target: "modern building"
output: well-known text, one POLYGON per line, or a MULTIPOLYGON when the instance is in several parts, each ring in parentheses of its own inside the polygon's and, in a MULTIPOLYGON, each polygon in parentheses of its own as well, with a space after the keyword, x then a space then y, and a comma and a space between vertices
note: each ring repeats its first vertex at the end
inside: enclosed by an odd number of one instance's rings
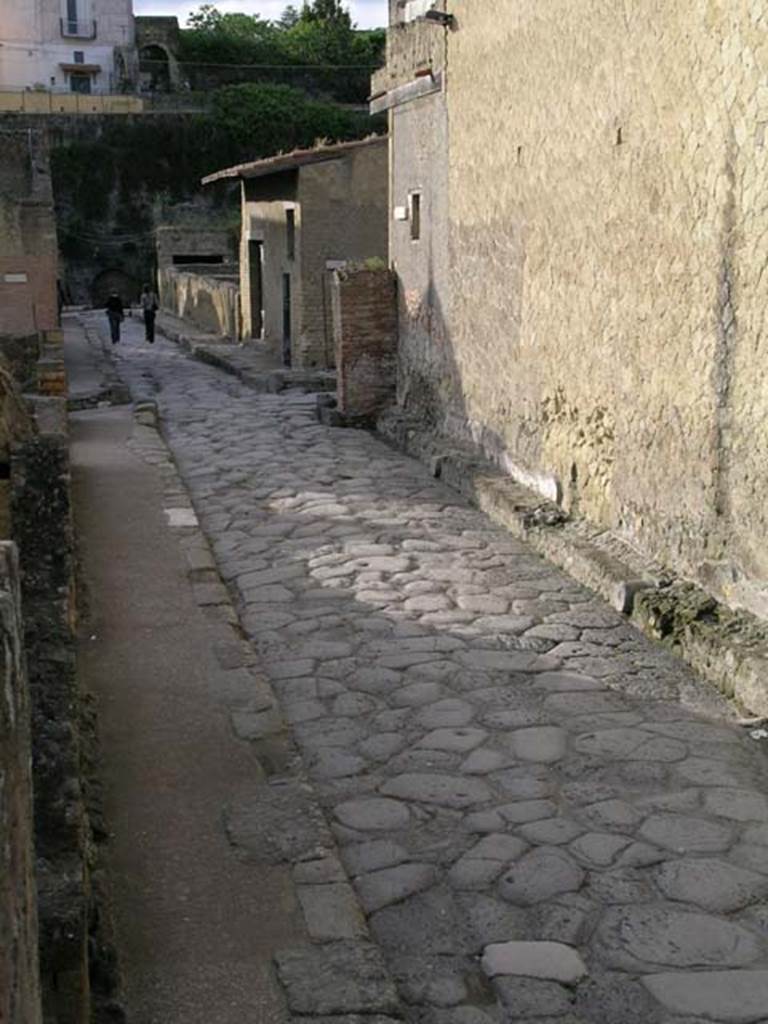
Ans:
POLYGON ((32 90, 94 94, 123 92, 132 87, 137 75, 132 0, 0 0, 0 90, 32 90))
POLYGON ((241 180, 241 230, 240 287, 243 338, 261 339, 282 353, 283 364, 304 368, 328 368, 334 364, 330 282, 334 270, 345 264, 387 259, 387 138, 373 137, 365 140, 319 146, 232 167, 205 177, 204 184, 230 179, 241 180))
POLYGON ((743 0, 715 3, 575 0, 391 0, 386 67, 374 77, 372 112, 388 111, 390 142, 390 260, 397 273, 399 302, 399 397, 401 416, 448 440, 476 446, 506 471, 579 517, 707 588, 726 602, 768 616, 768 447, 768 206, 764 200, 768 164, 768 15, 764 4, 743 0))

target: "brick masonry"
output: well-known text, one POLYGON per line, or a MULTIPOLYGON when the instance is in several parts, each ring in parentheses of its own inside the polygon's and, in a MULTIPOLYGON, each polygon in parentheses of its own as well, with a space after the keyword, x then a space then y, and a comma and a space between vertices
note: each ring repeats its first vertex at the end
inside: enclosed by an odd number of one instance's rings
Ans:
POLYGON ((339 411, 346 416, 375 418, 394 397, 397 337, 396 285, 394 275, 388 270, 352 269, 335 273, 332 288, 333 326, 338 386, 337 394, 339 411))
POLYGON ((18 559, 15 544, 2 542, 0 548, 0 667, 4 683, 3 692, 0 696, 0 877, 0 1021, 16 1024, 40 1024, 41 1014, 37 943, 38 936, 34 865, 29 694, 25 662, 18 559))

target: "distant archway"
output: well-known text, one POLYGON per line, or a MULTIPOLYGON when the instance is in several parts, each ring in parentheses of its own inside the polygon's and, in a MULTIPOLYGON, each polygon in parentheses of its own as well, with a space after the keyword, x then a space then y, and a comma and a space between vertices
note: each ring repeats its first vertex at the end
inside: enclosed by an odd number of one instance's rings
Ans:
POLYGON ((139 69, 142 89, 154 92, 169 92, 171 87, 170 57, 166 47, 156 44, 150 44, 142 47, 139 52, 139 69))
POLYGON ((111 291, 117 291, 124 304, 135 303, 140 295, 141 284, 133 276, 118 268, 112 268, 101 272, 93 279, 90 289, 91 301, 94 307, 99 308, 104 306, 111 291))

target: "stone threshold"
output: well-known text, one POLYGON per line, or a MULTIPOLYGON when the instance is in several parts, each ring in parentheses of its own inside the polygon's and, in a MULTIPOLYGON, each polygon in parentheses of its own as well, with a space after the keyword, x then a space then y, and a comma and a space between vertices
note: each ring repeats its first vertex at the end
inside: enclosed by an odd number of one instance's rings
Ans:
POLYGON ((517 538, 526 541, 535 551, 604 598, 645 635, 674 649, 695 671, 740 705, 745 713, 756 718, 768 717, 768 624, 747 612, 731 609, 698 586, 651 562, 614 534, 564 513, 562 509, 508 476, 470 447, 426 431, 394 409, 379 419, 378 428, 381 438, 430 466, 431 474, 456 490, 517 538))

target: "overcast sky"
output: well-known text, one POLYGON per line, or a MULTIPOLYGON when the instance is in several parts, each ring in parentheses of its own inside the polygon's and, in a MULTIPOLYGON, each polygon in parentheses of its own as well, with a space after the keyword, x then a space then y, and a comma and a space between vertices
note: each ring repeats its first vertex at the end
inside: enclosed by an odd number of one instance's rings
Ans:
MULTIPOLYGON (((213 5, 223 12, 237 12, 260 15, 266 19, 276 19, 291 0, 209 0, 213 5)), ((191 0, 134 0, 134 14, 139 15, 176 15, 183 26, 188 14, 197 10, 203 1, 195 2, 191 0)), ((347 4, 352 15, 353 20, 360 28, 383 27, 387 22, 387 0, 348 0, 347 4)), ((294 6, 299 7, 302 0, 292 0, 294 6)))

